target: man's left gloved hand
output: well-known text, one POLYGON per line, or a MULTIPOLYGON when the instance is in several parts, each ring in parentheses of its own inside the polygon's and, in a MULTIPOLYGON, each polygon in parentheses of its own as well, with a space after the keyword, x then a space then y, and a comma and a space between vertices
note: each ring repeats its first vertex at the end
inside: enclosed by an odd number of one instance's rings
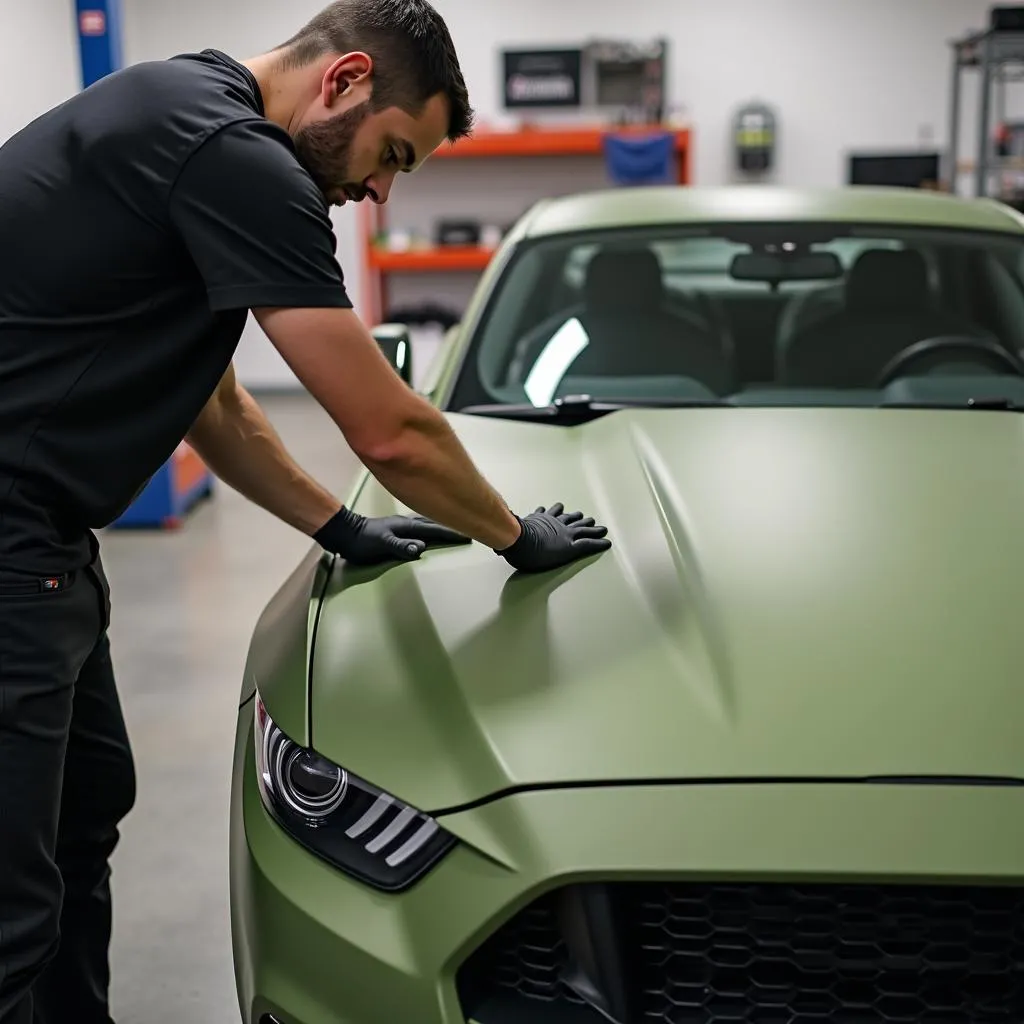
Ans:
POLYGON ((313 535, 313 539, 327 551, 338 554, 352 565, 366 566, 398 561, 410 561, 418 559, 424 550, 429 547, 471 543, 469 538, 422 516, 397 515, 382 517, 366 517, 343 508, 313 535))

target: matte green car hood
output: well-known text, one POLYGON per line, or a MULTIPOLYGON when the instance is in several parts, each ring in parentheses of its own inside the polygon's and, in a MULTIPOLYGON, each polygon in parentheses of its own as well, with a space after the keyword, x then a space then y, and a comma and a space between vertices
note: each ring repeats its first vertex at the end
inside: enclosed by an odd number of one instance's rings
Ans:
MULTIPOLYGON (((429 552, 417 563, 370 571, 334 571, 315 637, 312 694, 312 743, 326 756, 424 810, 450 808, 516 786, 617 780, 970 775, 1024 778, 1024 417, 1005 411, 724 409, 622 411, 576 429, 453 415, 452 421, 480 468, 519 512, 559 500, 597 516, 611 530, 612 550, 555 573, 521 577, 480 544, 429 552)), ((394 502, 373 481, 363 489, 358 508, 369 515, 394 511, 394 502)))

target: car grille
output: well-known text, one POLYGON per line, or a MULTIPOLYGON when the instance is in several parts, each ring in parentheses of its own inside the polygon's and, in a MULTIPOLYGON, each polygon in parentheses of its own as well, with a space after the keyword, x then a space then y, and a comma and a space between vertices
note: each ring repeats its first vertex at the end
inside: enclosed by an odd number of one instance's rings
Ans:
POLYGON ((573 886, 542 897, 508 922, 463 965, 458 981, 466 1017, 485 1024, 531 1020, 632 1024, 1020 1024, 1024 1021, 1024 890, 1006 887, 642 883, 573 886))

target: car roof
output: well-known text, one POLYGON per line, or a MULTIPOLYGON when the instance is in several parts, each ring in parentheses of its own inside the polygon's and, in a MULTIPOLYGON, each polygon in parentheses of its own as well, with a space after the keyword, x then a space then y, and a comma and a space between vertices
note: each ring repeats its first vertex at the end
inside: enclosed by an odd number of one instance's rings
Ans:
POLYGON ((520 226, 521 236, 540 237, 580 231, 673 224, 725 222, 833 221, 976 230, 1020 234, 1024 229, 1024 216, 1008 206, 986 198, 966 198, 928 190, 859 186, 811 189, 752 184, 729 186, 696 186, 666 185, 602 189, 541 200, 526 213, 520 226))

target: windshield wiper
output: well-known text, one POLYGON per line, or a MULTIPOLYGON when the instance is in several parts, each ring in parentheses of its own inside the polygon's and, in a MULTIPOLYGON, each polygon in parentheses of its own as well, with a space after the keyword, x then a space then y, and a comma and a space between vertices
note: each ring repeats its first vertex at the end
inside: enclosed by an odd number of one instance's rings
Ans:
POLYGON ((970 398, 959 402, 947 400, 941 401, 929 401, 925 399, 918 400, 884 401, 880 404, 880 408, 899 409, 925 409, 952 410, 973 409, 985 411, 998 411, 1002 410, 1015 411, 1022 408, 1018 403, 1009 398, 1003 397, 992 397, 990 398, 970 398))
POLYGON ((690 408, 725 407, 730 404, 718 398, 665 398, 593 399, 588 395, 560 397, 548 406, 536 406, 527 403, 517 404, 482 404, 463 407, 455 411, 462 414, 558 423, 584 423, 616 411, 633 408, 690 408))

